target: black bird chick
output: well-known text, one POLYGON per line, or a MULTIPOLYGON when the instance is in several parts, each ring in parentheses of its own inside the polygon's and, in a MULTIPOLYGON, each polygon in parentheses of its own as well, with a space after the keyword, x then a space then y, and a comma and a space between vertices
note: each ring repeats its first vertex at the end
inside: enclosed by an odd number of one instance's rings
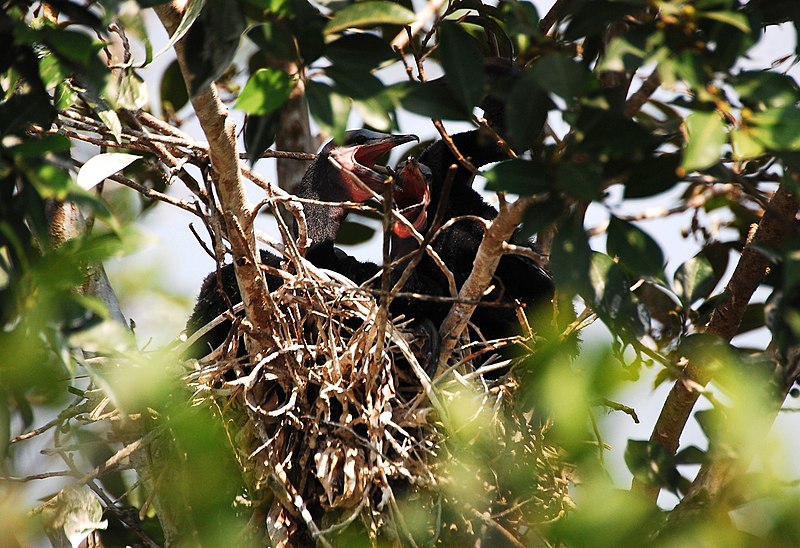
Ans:
MULTIPOLYGON (((399 145, 418 139, 412 135, 390 135, 362 129, 348 131, 341 146, 332 141, 327 143, 307 170, 296 192, 297 197, 329 202, 363 202, 373 197, 369 190, 382 194, 387 177, 374 171, 375 163, 381 155, 399 145)), ((372 263, 360 262, 334 246, 336 234, 347 213, 344 206, 304 203, 304 210, 308 237, 312 241, 305 257, 315 266, 338 272, 361 284, 378 272, 379 267, 372 263)), ((226 264, 217 272, 210 273, 203 282, 195 308, 187 323, 186 332, 191 335, 234 305, 242 302, 232 263, 226 264)), ((186 357, 202 357, 225 341, 230 331, 231 323, 225 321, 194 343, 186 353, 186 357)), ((261 262, 274 267, 280 267, 281 258, 261 249, 261 262)), ((271 291, 283 284, 283 279, 266 274, 268 286, 271 291)))
MULTIPOLYGON (((432 213, 437 210, 451 166, 456 166, 447 200, 443 207, 442 225, 460 216, 476 216, 490 221, 499 214, 472 186, 474 175, 460 163, 444 141, 439 140, 427 148, 419 157, 419 162, 430 168, 431 184, 429 209, 432 213)), ((551 307, 554 287, 551 277, 540 265, 528 258, 515 255, 504 255, 500 260, 494 276, 495 289, 484 297, 483 301, 511 305, 520 302, 528 310, 551 307)), ((483 226, 473 220, 464 219, 456 222, 439 234, 431 245, 452 273, 459 290, 472 270, 476 254, 483 237, 483 226)), ((477 168, 509 158, 502 148, 498 146, 490 132, 481 128, 451 136, 456 148, 477 168)), ((472 323, 487 341, 519 333, 519 322, 514 308, 510 306, 498 307, 478 306, 472 317, 472 323)), ((417 267, 417 272, 423 279, 422 286, 431 286, 431 280, 435 281, 436 294, 443 296, 449 295, 446 277, 432 259, 426 256, 417 267)), ((503 132, 505 119, 504 104, 494 97, 487 97, 483 103, 486 116, 493 122, 495 131, 503 132)), ((447 304, 433 305, 427 307, 433 321, 440 325, 450 308, 447 304)), ((549 313, 538 324, 542 329, 549 328, 549 313)), ((531 241, 515 241, 520 245, 533 247, 531 241)))

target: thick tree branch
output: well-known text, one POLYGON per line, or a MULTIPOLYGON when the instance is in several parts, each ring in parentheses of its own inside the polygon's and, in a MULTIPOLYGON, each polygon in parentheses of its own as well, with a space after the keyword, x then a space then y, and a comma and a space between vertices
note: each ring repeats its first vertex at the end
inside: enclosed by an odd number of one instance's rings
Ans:
MULTIPOLYGON (((794 224, 798 206, 794 196, 781 186, 774 195, 757 228, 743 250, 736 268, 725 290, 727 299, 715 309, 705 331, 729 341, 735 335, 751 297, 765 274, 770 261, 758 248, 776 246, 789 235, 788 226, 794 224)), ((695 383, 704 386, 711 380, 712 372, 700 364, 689 362, 672 388, 663 406, 650 438, 651 442, 659 443, 673 455, 677 450, 683 430, 700 393, 692 388, 695 383)), ((659 488, 646 488, 634 481, 634 488, 643 489, 654 502, 657 497, 659 488)))
MULTIPOLYGON (((234 267, 247 318, 259 328, 254 334, 265 342, 270 339, 272 317, 274 312, 269 305, 268 290, 265 279, 258 267, 255 238, 250 221, 250 207, 245 193, 236 141, 235 125, 228 115, 228 109, 221 101, 213 84, 209 84, 190 99, 209 144, 209 152, 216 186, 222 209, 233 256, 234 267)), ((182 2, 175 2, 154 8, 168 32, 173 33, 180 22, 182 2)), ((185 81, 189 81, 191 76, 186 63, 185 41, 181 39, 174 45, 185 81)))
POLYGON ((503 244, 508 240, 522 221, 523 215, 527 208, 536 202, 536 197, 523 197, 512 203, 506 202, 501 194, 499 213, 486 230, 482 241, 475 258, 473 269, 459 292, 459 301, 463 300, 469 302, 457 302, 451 309, 440 328, 441 346, 435 379, 446 368, 448 356, 452 353, 456 343, 476 308, 476 304, 490 284, 498 263, 504 252, 503 244))

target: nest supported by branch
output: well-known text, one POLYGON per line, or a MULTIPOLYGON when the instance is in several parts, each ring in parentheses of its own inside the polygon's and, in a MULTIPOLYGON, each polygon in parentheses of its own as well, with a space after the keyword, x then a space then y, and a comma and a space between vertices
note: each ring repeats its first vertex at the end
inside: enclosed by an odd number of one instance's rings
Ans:
MULTIPOLYGON (((495 530, 510 538, 524 538, 523 530, 561 516, 569 505, 567 475, 556 451, 543 442, 546 425, 533 426, 529 418, 511 417, 504 412, 504 403, 514 389, 513 378, 485 384, 463 379, 451 386, 433 387, 420 362, 429 349, 424 333, 388 318, 373 295, 336 274, 317 270, 300 258, 291 261, 302 276, 283 271, 284 284, 270 294, 280 317, 273 329, 276 344, 260 349, 243 350, 244 325, 235 322, 226 343, 198 363, 189 377, 198 398, 212 398, 217 406, 237 415, 235 438, 245 479, 254 492, 268 493, 267 532, 272 544, 314 541, 325 545, 345 528, 359 527, 376 542, 429 543, 448 534, 474 540, 481 530, 495 530), (456 481, 448 464, 460 450, 447 441, 459 427, 451 423, 449 406, 457 404, 467 386, 478 399, 479 418, 497 437, 497 454, 515 455, 519 467, 528 467, 532 498, 521 502, 504 493, 491 469, 472 471, 492 494, 492 513, 475 507, 458 517, 442 508, 459 504, 448 485, 456 481), (409 500, 430 519, 424 527, 405 523, 403 507, 409 500)), ((472 352, 459 348, 461 356, 472 352)))

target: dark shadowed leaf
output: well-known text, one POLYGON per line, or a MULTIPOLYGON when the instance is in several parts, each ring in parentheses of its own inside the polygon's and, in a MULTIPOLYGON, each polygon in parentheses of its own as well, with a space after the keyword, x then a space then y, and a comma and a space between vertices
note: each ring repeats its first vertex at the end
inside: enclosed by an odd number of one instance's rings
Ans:
POLYGON ((370 226, 351 220, 345 220, 342 224, 337 234, 336 241, 339 243, 346 245, 357 245, 362 244, 370 239, 375 234, 375 230, 370 226))
POLYGON ((583 199, 590 200, 599 199, 603 181, 602 172, 602 165, 592 161, 588 162, 584 161, 579 162, 575 161, 563 161, 558 167, 556 180, 556 184, 559 188, 573 196, 583 199))
POLYGON ((547 92, 538 86, 536 77, 531 71, 527 71, 519 79, 509 94, 507 106, 508 138, 514 148, 520 151, 530 148, 541 134, 543 127, 552 104, 547 92))
POLYGON ((251 115, 247 117, 244 126, 244 143, 251 167, 259 158, 275 141, 277 132, 280 126, 280 122, 283 109, 279 108, 266 115, 251 115))
POLYGON ((634 224, 622 220, 612 215, 607 233, 607 250, 609 255, 618 257, 623 266, 624 266, 637 277, 650 277, 665 280, 664 269, 665 260, 662 250, 653 238, 634 224))
POLYGON ((631 281, 620 266, 604 253, 592 252, 591 265, 589 273, 590 291, 581 294, 592 306, 597 314, 615 334, 627 337, 632 336, 639 338, 650 329, 650 318, 646 308, 635 300, 633 293, 630 291, 631 281))
POLYGON ((332 34, 350 28, 368 27, 381 24, 403 25, 408 24, 415 20, 414 12, 398 4, 383 0, 376 0, 357 3, 335 12, 334 16, 327 24, 325 28, 325 34, 332 34))
POLYGON ((541 88, 559 96, 568 102, 582 93, 590 80, 590 73, 586 68, 567 55, 557 52, 553 52, 542 57, 531 69, 532 74, 541 88))
POLYGON ((350 112, 351 104, 349 99, 337 93, 329 85, 309 80, 306 87, 306 96, 311 114, 316 122, 336 139, 340 142, 344 137, 350 112))
POLYGON ((673 455, 665 448, 657 443, 644 440, 628 440, 624 455, 626 465, 635 478, 647 485, 659 486, 673 492, 677 490, 680 478, 673 455))
POLYGON ((239 97, 234 107, 250 114, 259 115, 266 115, 281 107, 288 98, 294 86, 291 77, 284 72, 276 69, 265 68, 259 70, 251 76, 239 97))
POLYGON ((592 259, 592 254, 586 233, 581 222, 582 217, 573 215, 561 225, 554 239, 551 255, 551 267, 554 279, 559 287, 575 292, 585 293, 592 289, 589 280, 589 275, 592 259))
POLYGON ((412 82, 408 81, 392 85, 387 91, 388 96, 403 108, 426 117, 443 120, 471 120, 472 116, 471 110, 462 108, 460 104, 453 101, 445 87, 430 83, 412 82))
POLYGON ((487 189, 495 191, 506 191, 521 195, 529 195, 548 190, 552 188, 546 175, 544 166, 537 161, 520 159, 513 159, 499 163, 484 173, 487 183, 487 189))
POLYGON ((176 112, 186 105, 189 98, 187 89, 177 60, 174 60, 165 70, 162 76, 160 87, 160 97, 163 111, 171 110, 176 112))
POLYGON ((625 184, 625 198, 640 198, 654 195, 665 191, 673 186, 679 179, 676 171, 680 164, 681 158, 679 154, 662 154, 658 156, 649 156, 634 166, 625 184))
POLYGON ((675 461, 677 465, 702 465, 707 461, 706 452, 695 446, 689 446, 678 452, 675 456, 675 461))
POLYGON ((200 89, 217 79, 229 68, 238 47, 241 36, 247 25, 240 3, 223 0, 206 0, 205 5, 200 15, 191 27, 185 37, 187 51, 193 54, 185 56, 189 75, 189 85, 190 95, 194 96, 200 89))
POLYGON ((712 265, 708 259, 702 255, 697 255, 681 265, 676 272, 674 276, 674 286, 677 294, 686 308, 699 299, 707 297, 715 287, 717 282, 712 265))
POLYGON ((11 134, 24 133, 33 123, 46 127, 51 123, 56 114, 47 94, 43 91, 31 90, 26 93, 12 95, 9 99, 0 103, 0 135, 6 136, 11 134))
POLYGON ((356 99, 367 99, 381 93, 384 89, 383 83, 374 75, 368 71, 363 71, 359 69, 351 67, 343 67, 331 66, 326 68, 326 74, 334 81, 336 90, 343 95, 356 99))
POLYGON ((374 34, 362 33, 355 33, 345 35, 326 46, 325 55, 336 67, 350 67, 365 71, 373 69, 388 61, 397 59, 396 55, 389 45, 382 39, 374 34))
POLYGON ((449 21, 444 21, 439 28, 440 59, 446 74, 446 79, 449 87, 457 100, 467 109, 471 109, 478 101, 483 92, 485 81, 485 74, 482 55, 474 39, 457 24, 449 21))
POLYGON ((285 26, 275 22, 267 21, 267 22, 254 26, 246 32, 246 36, 263 52, 267 53, 270 59, 275 60, 291 61, 295 59, 297 55, 293 36, 285 27, 285 26))

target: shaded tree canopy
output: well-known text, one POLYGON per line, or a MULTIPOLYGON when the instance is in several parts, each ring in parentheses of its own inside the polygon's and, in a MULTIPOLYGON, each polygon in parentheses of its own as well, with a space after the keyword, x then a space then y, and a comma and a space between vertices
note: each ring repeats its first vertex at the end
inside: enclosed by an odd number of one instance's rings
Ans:
POLYGON ((796 77, 797 39, 767 60, 753 54, 777 33, 799 32, 800 10, 791 0, 558 0, 547 5, 507 0, 321 2, 252 0, 139 1, 122 3, 4 2, 0 17, 0 387, 0 545, 26 545, 47 536, 54 545, 260 545, 445 544, 591 546, 693 543, 793 545, 799 540, 796 442, 771 426, 782 411, 790 410, 800 368, 797 198, 800 169, 800 91, 796 77), (425 231, 405 221, 392 193, 405 198, 389 164, 387 191, 346 207, 362 215, 341 225, 338 242, 362 246, 374 236, 383 243, 373 277, 357 284, 314 263, 303 209, 327 205, 292 194, 320 144, 358 126, 382 132, 436 135, 401 153, 434 163, 433 149, 455 157, 437 166, 425 231), (138 339, 117 298, 133 290, 107 276, 102 265, 142 246, 137 227, 152 222, 148 212, 166 209, 192 218, 191 232, 217 265, 207 284, 231 289, 212 324, 157 348, 138 339), (557 296, 539 309, 505 296, 530 283, 505 268, 510 256, 541 266, 552 276, 557 296), (455 225, 476 228, 469 276, 453 277, 445 250, 432 251, 455 225), (466 188, 475 175, 486 184, 487 209, 446 217, 450 189, 466 188), (645 434, 614 447, 605 441, 619 425, 608 414, 652 418, 645 434), (185 352, 205 332, 222 324, 229 331, 224 343, 201 359, 186 359, 185 352), (398 313, 397 299, 446 311, 433 328, 398 313), (488 161, 462 149, 454 121, 499 154, 488 161), (493 314, 520 324, 491 341, 479 328, 493 314), (670 391, 651 414, 629 402, 661 385, 670 391), (414 272, 440 268, 441 290, 433 297, 414 272), (411 253, 393 255, 392 231, 405 222, 411 253), (612 463, 621 455, 633 480, 626 486, 612 463), (701 426, 698 440, 683 432, 691 419, 701 426), (142 79, 160 65, 158 86, 142 79), (157 24, 170 36, 158 44, 157 24))

